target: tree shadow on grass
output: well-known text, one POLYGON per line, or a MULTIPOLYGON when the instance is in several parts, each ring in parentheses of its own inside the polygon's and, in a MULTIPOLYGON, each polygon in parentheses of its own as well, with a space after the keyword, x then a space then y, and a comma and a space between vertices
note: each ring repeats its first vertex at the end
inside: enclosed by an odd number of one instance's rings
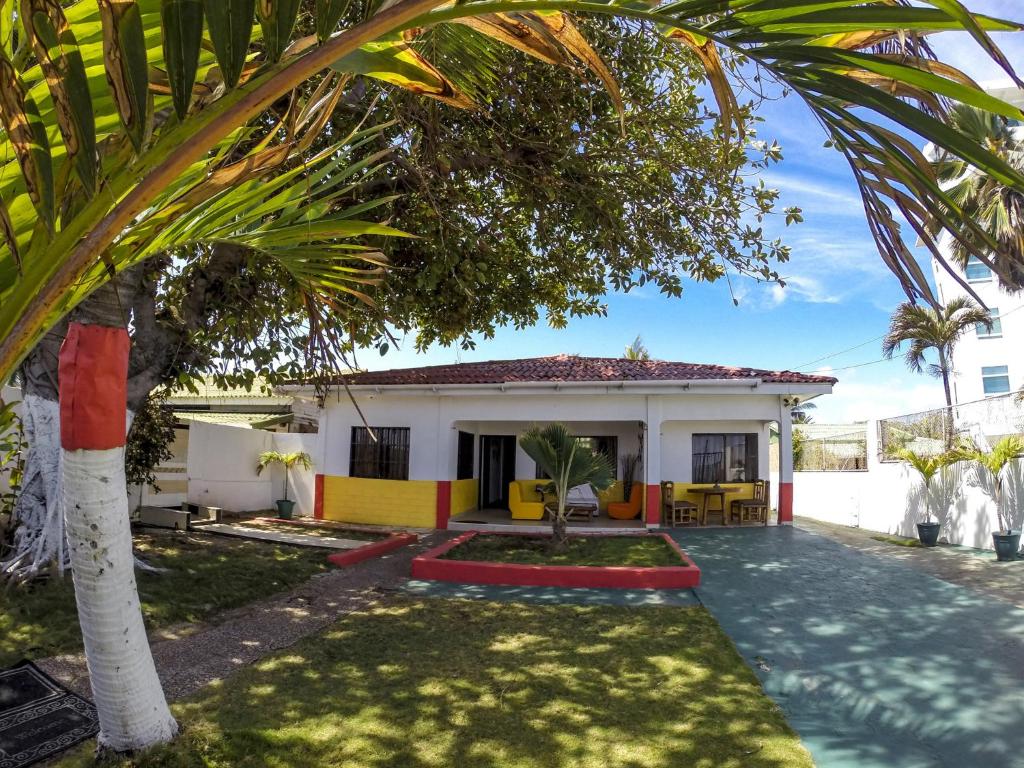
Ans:
POLYGON ((703 609, 553 606, 394 597, 381 606, 346 618, 326 632, 236 674, 176 707, 187 730, 177 744, 157 750, 134 764, 149 766, 207 765, 377 768, 407 766, 411 768, 606 767, 810 768, 810 759, 716 623, 703 609))
POLYGON ((1019 694, 1024 657, 1024 612, 1004 602, 940 580, 887 557, 878 557, 801 530, 781 528, 760 531, 695 531, 676 535, 703 571, 699 595, 784 710, 820 765, 910 766, 1019 766, 1024 749, 1024 699, 1019 694))

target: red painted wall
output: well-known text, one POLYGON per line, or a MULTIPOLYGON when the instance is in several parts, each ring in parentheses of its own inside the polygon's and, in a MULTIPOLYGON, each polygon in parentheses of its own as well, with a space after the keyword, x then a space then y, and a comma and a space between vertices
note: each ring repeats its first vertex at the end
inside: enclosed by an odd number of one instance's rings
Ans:
POLYGON ((447 530, 451 504, 451 480, 439 480, 436 484, 436 517, 435 528, 442 530, 447 530))
POLYGON ((661 503, 661 486, 657 484, 649 484, 647 487, 646 511, 645 520, 648 525, 660 525, 661 503))
POLYGON ((792 523, 793 519, 793 482, 787 483, 780 483, 779 490, 778 524, 783 524, 792 523))
POLYGON ((319 520, 323 518, 324 494, 324 474, 316 474, 315 479, 314 515, 314 518, 319 520))

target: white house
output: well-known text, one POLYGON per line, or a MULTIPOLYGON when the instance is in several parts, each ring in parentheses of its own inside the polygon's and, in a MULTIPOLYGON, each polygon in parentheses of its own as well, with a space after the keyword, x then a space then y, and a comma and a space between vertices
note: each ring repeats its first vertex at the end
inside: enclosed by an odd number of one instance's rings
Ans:
MULTIPOLYGON (((561 421, 593 447, 608 454, 621 478, 624 456, 639 454, 638 495, 618 484, 601 498, 602 522, 609 502, 635 503, 637 520, 616 525, 659 525, 664 481, 674 482, 674 498, 709 499, 697 490, 721 483, 729 489, 727 496, 710 499, 725 506, 735 497, 750 496, 755 481, 769 479, 769 431, 774 425, 780 435, 780 479, 777 497, 778 523, 792 520, 791 408, 800 402, 832 391, 835 378, 790 372, 650 360, 645 361, 560 355, 540 358, 470 363, 355 373, 336 382, 348 386, 323 406, 317 450, 315 516, 345 522, 440 528, 533 517, 537 502, 538 469, 518 444, 518 437, 532 426, 561 421)), ((294 385, 285 389, 298 398, 315 401, 313 390, 294 385)))

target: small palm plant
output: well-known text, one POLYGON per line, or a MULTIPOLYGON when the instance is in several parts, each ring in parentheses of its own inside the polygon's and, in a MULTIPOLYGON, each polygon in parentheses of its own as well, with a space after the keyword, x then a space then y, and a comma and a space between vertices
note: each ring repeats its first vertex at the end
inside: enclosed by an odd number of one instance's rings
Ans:
POLYGON ((974 461, 982 472, 988 475, 991 483, 988 489, 995 504, 1000 528, 999 535, 1010 535, 1012 531, 1013 515, 1004 505, 1004 489, 1005 471, 1013 460, 1024 457, 1024 439, 1018 436, 1006 436, 986 452, 975 446, 963 453, 964 457, 974 461))
POLYGON ((567 544, 566 498, 570 488, 589 483, 597 492, 607 490, 614 482, 612 466, 607 457, 579 443, 564 425, 555 423, 542 428, 533 427, 520 438, 520 444, 524 450, 551 479, 552 489, 557 497, 557 507, 552 517, 553 547, 560 548, 567 544))
POLYGON ((298 465, 307 470, 313 465, 309 453, 299 451, 287 453, 283 453, 276 451, 268 451, 260 454, 256 470, 258 476, 268 465, 281 464, 285 468, 284 489, 283 499, 276 501, 280 516, 289 518, 294 504, 288 497, 289 474, 292 468, 298 465))
POLYGON ((918 533, 922 543, 928 546, 934 546, 937 541, 942 519, 952 504, 959 490, 960 473, 955 471, 955 465, 964 458, 959 452, 951 451, 931 456, 919 454, 912 450, 904 448, 896 452, 896 456, 919 474, 923 485, 925 505, 924 514, 918 525, 918 533))

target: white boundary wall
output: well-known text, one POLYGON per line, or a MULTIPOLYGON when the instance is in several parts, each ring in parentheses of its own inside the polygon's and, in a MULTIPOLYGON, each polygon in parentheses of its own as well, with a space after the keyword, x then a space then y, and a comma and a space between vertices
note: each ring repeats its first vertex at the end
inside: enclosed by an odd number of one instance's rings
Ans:
MULTIPOLYGON (((794 472, 794 515, 896 535, 917 536, 915 524, 923 518, 924 500, 919 474, 903 463, 879 462, 876 421, 867 424, 868 452, 868 469, 864 471, 834 472, 794 472)), ((971 547, 993 549, 991 533, 999 528, 994 504, 986 491, 983 478, 979 478, 969 465, 959 465, 963 478, 959 492, 948 512, 940 518, 943 524, 940 540, 971 547)), ((1020 529, 1024 518, 1024 460, 1017 460, 1004 476, 1005 509, 1011 510, 1015 529, 1020 529)))
MULTIPOLYGON (((273 509, 275 500, 282 497, 284 470, 276 467, 257 476, 256 467, 260 453, 271 450, 286 452, 304 450, 316 459, 319 452, 319 434, 275 433, 257 429, 193 422, 190 426, 187 468, 189 502, 234 511, 252 511, 273 509)), ((315 464, 310 470, 292 469, 288 497, 296 501, 295 514, 313 515, 315 474, 318 470, 315 464)))

